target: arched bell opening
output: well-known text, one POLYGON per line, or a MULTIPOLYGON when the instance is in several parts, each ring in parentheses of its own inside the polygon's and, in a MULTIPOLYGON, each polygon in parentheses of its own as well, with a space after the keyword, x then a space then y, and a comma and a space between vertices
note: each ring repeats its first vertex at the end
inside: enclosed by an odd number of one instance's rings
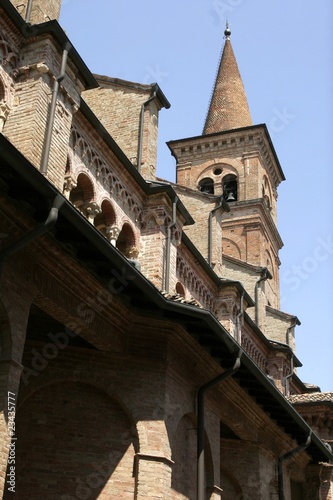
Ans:
POLYGON ((223 195, 225 199, 228 203, 232 202, 237 201, 238 197, 238 192, 237 179, 236 175, 231 174, 227 174, 222 180, 222 185, 223 195))
POLYGON ((207 194, 214 194, 214 182, 212 178, 206 177, 199 182, 199 191, 200 191, 207 194))

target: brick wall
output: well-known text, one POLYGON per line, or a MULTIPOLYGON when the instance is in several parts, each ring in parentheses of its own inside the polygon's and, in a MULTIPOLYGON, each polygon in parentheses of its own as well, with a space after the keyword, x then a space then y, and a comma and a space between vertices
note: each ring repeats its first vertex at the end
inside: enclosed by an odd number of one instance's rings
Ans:
MULTIPOLYGON (((13 82, 13 101, 3 132, 16 147, 39 169, 41 164, 45 147, 46 129, 49 118, 49 110, 54 77, 59 75, 61 57, 50 40, 46 39, 32 43, 26 47, 24 53, 24 67, 19 70, 16 78, 13 82)), ((69 63, 67 74, 58 94, 57 104, 48 167, 48 176, 50 180, 58 189, 62 191, 67 159, 67 151, 74 104, 78 102, 80 90, 79 84, 73 83, 71 65, 69 63)))
POLYGON ((158 120, 158 115, 161 105, 157 98, 149 100, 153 94, 152 86, 148 85, 135 84, 121 80, 105 77, 97 76, 100 87, 83 93, 83 97, 104 126, 132 162, 141 172, 146 179, 154 179, 156 175, 158 120), (139 151, 140 127, 141 129, 141 165, 137 166, 139 151), (143 115, 142 129, 141 127, 142 111, 143 115))
MULTIPOLYGON (((51 20, 59 18, 61 5, 61 0, 34 0, 32 3, 32 7, 30 20, 31 24, 37 24, 45 22, 51 20)), ((22 1, 18 0, 11 0, 11 2, 25 20, 27 9, 28 1, 26 0, 22 1)))
MULTIPOLYGON (((16 485, 17 493, 15 498, 33 498, 37 500, 67 498, 91 498, 97 494, 100 499, 115 495, 125 499, 133 499, 134 489, 133 467, 136 437, 131 428, 130 423, 120 406, 106 395, 87 384, 66 381, 42 388, 36 392, 18 409, 16 420, 18 442, 16 460, 16 465, 18 472, 16 485)), ((3 498, 11 498, 11 493, 7 491, 3 498)))

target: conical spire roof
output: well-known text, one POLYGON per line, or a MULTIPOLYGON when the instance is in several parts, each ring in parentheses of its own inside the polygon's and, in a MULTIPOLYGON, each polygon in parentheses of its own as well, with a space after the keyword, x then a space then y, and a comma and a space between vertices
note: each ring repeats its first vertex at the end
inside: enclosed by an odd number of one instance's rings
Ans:
POLYGON ((219 132, 252 125, 249 107, 243 84, 236 60, 230 40, 230 31, 227 24, 225 32, 225 43, 218 70, 214 88, 203 132, 205 134, 219 132))

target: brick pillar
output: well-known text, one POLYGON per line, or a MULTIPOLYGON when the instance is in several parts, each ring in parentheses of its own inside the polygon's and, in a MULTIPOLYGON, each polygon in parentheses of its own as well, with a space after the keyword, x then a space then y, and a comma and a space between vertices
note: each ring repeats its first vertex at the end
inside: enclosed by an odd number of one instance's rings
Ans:
POLYGON ((320 488, 321 498, 325 500, 333 500, 333 465, 329 464, 324 464, 322 465, 321 476, 321 484, 320 488))
POLYGON ((173 461, 162 456, 137 453, 136 458, 136 468, 137 474, 136 495, 135 500, 142 500, 152 499, 156 500, 166 500, 170 499, 171 489, 171 474, 173 461))
POLYGON ((320 494, 320 489, 321 483, 320 479, 321 469, 321 465, 309 465, 306 470, 306 483, 303 488, 304 492, 304 500, 327 500, 326 497, 322 497, 320 494))

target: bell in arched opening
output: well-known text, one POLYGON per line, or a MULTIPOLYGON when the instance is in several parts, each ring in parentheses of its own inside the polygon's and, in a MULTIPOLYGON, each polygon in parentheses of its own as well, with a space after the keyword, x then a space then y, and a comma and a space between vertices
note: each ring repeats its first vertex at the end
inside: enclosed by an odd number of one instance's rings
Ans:
POLYGON ((202 179, 199 183, 199 190, 204 193, 209 194, 214 194, 214 181, 210 178, 207 177, 207 178, 202 179))
POLYGON ((223 193, 224 198, 228 203, 237 201, 237 178, 236 176, 232 174, 228 174, 222 179, 222 183, 223 193))

